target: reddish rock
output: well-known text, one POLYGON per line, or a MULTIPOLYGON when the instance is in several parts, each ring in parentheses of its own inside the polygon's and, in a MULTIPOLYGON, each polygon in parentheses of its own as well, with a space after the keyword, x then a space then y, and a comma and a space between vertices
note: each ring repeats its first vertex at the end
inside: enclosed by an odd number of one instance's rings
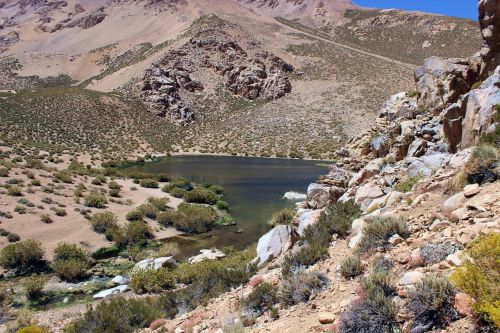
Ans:
POLYGON ((454 304, 454 308, 456 309, 460 316, 464 317, 473 315, 472 314, 472 305, 475 301, 470 296, 464 293, 457 293, 455 297, 454 304))

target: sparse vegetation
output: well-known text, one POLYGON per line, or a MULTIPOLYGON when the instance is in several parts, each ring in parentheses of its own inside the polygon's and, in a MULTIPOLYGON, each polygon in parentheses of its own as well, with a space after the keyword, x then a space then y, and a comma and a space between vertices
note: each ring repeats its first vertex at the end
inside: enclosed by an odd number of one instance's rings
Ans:
POLYGON ((171 272, 163 268, 158 269, 137 270, 133 274, 131 280, 130 286, 134 292, 139 294, 148 293, 160 293, 164 291, 173 287, 176 281, 175 276, 171 272))
POLYGON ((17 243, 8 245, 1 250, 0 255, 0 265, 7 269, 13 269, 17 270, 18 274, 25 274, 36 270, 44 265, 44 252, 40 241, 32 240, 26 240, 17 243))
POLYGON ((118 227, 117 222, 117 218, 115 214, 111 212, 103 212, 99 213, 93 214, 90 220, 91 225, 94 231, 98 233, 104 234, 109 230, 118 227))
POLYGON ((496 233, 492 233, 481 238, 474 242, 463 258, 464 262, 453 274, 450 279, 456 287, 462 290, 473 297, 476 301, 473 306, 475 312, 484 323, 498 329, 500 326, 500 314, 499 310, 500 298, 500 271, 498 266, 500 255, 500 234, 496 233))
POLYGON ((394 186, 394 190, 400 192, 406 193, 412 191, 414 185, 418 183, 423 177, 422 175, 416 175, 418 176, 409 177, 400 181, 394 186))
POLYGON ((271 226, 286 225, 291 225, 294 219, 296 214, 294 210, 289 208, 285 208, 281 210, 274 214, 269 222, 271 226))
POLYGON ((278 291, 278 298, 281 304, 288 306, 309 301, 312 296, 323 289, 328 283, 328 278, 322 273, 314 271, 309 273, 300 271, 288 277, 282 282, 278 291))
POLYGON ((265 312, 271 309, 277 301, 276 291, 274 287, 267 283, 262 283, 254 288, 250 294, 242 300, 241 304, 243 311, 246 315, 249 315, 257 317, 261 315, 265 312))
POLYGON ((89 193, 85 198, 84 205, 88 207, 99 208, 104 208, 107 202, 105 195, 103 193, 94 191, 94 192, 89 193))
POLYGON ((361 260, 359 256, 353 255, 355 256, 350 256, 346 258, 341 262, 340 269, 340 274, 345 278, 353 278, 358 276, 363 273, 363 266, 361 260))
POLYGON ((358 245, 358 251, 362 253, 366 252, 372 248, 382 246, 388 246, 388 241, 390 237, 396 234, 405 239, 409 234, 405 221, 391 217, 380 217, 378 218, 374 218, 368 221, 367 225, 363 228, 362 237, 358 245))
POLYGON ((64 243, 60 243, 54 251, 54 259, 52 263, 52 268, 61 279, 68 281, 76 281, 80 279, 84 276, 86 271, 90 267, 88 254, 85 251, 74 244, 64 243))

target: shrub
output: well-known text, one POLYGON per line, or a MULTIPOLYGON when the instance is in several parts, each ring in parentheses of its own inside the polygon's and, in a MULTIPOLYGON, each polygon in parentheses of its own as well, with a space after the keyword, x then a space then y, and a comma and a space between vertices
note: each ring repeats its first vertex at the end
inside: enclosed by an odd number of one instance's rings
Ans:
POLYGON ((370 299, 362 298, 356 301, 342 314, 338 328, 338 333, 378 333, 397 332, 399 331, 396 319, 397 309, 392 300, 379 293, 370 299))
POLYGON ((452 275, 450 279, 455 286, 473 297, 476 301, 473 306, 475 312, 481 320, 495 328, 500 328, 500 315, 499 311, 500 297, 500 271, 498 266, 500 255, 500 234, 495 233, 480 237, 472 245, 463 258, 464 262, 452 275))
POLYGON ((111 189, 116 190, 120 190, 121 188, 121 187, 116 181, 112 181, 108 184, 108 188, 111 189))
POLYGON ((136 209, 140 210, 142 212, 143 216, 153 219, 157 219, 156 218, 158 212, 158 208, 152 204, 150 203, 146 203, 148 204, 143 204, 136 209))
POLYGON ((33 186, 41 186, 41 181, 38 179, 32 179, 30 183, 33 186))
POLYGON ((103 185, 101 184, 106 183, 107 179, 106 176, 99 174, 92 180, 92 184, 97 185, 103 185))
POLYGON ((274 287, 268 283, 262 283, 253 289, 251 293, 241 301, 243 310, 243 312, 247 315, 257 316, 255 317, 261 316, 265 312, 271 309, 277 301, 276 291, 274 287))
POLYGON ((218 195, 220 195, 224 194, 224 188, 222 186, 216 185, 212 185, 208 187, 209 190, 218 195))
POLYGON ((212 229, 215 223, 217 216, 213 208, 201 205, 195 204, 189 204, 183 203, 178 206, 178 210, 174 216, 173 224, 175 228, 181 231, 192 233, 203 233, 208 231, 212 229))
POLYGON ((141 220, 144 218, 144 213, 140 207, 140 206, 135 209, 127 213, 126 218, 128 221, 132 221, 141 220))
POLYGON ((22 191, 20 187, 16 185, 11 185, 7 186, 7 191, 8 195, 13 196, 23 196, 23 195, 22 191))
POLYGON ((170 200, 166 197, 158 198, 153 197, 149 197, 148 200, 149 204, 150 204, 160 211, 165 211, 168 209, 167 205, 169 201, 170 200))
POLYGON ((155 179, 149 178, 145 178, 147 179, 141 179, 139 185, 146 188, 158 188, 159 185, 157 180, 155 179))
POLYGON ((222 331, 224 333, 244 333, 245 331, 245 326, 240 322, 224 327, 222 331))
POLYGON ((52 264, 52 268, 57 275, 62 279, 68 281, 76 281, 84 277, 86 270, 90 267, 88 255, 85 251, 74 244, 64 243, 60 243, 54 251, 54 259, 52 264))
POLYGON ((158 252, 159 255, 163 257, 174 256, 178 255, 180 253, 180 249, 177 243, 171 242, 170 243, 166 243, 162 244, 158 252))
POLYGON ((37 326, 27 326, 16 331, 16 333, 49 333, 49 331, 45 328, 37 326))
POLYGON ((53 211, 55 211, 55 215, 61 217, 68 215, 66 214, 68 213, 64 210, 66 209, 58 208, 53 211))
POLYGON ((456 245, 449 243, 437 244, 433 244, 429 243, 424 245, 420 247, 420 255, 426 265, 430 265, 441 262, 447 258, 450 254, 454 253, 461 248, 456 245))
POLYGON ((394 266, 394 262, 390 258, 386 256, 380 255, 374 259, 373 268, 371 269, 375 272, 382 271, 390 271, 394 266))
POLYGON ((27 240, 8 245, 1 250, 0 255, 0 265, 7 269, 16 269, 22 274, 35 270, 44 264, 43 257, 44 253, 41 242, 36 240, 27 240))
POLYGON ((323 289, 328 283, 328 278, 322 272, 312 272, 308 273, 303 271, 300 271, 288 277, 282 282, 278 292, 278 298, 281 304, 288 306, 309 301, 311 297, 323 289))
POLYGON ((119 246, 113 245, 109 247, 103 247, 98 249, 92 253, 92 258, 96 260, 106 259, 108 258, 115 257, 119 254, 120 250, 119 246))
POLYGON ((14 212, 18 213, 19 214, 26 214, 27 211, 25 207, 20 206, 16 206, 14 210, 14 212))
POLYGON ((398 182, 394 187, 394 190, 400 192, 406 193, 412 191, 414 185, 418 183, 423 177, 423 176, 419 174, 419 175, 407 178, 398 182))
POLYGON ((46 281, 45 277, 44 277, 40 275, 32 274, 30 277, 26 278, 24 284, 24 288, 26 295, 27 299, 31 301, 36 301, 40 299, 40 298, 43 294, 43 288, 45 287, 46 281))
POLYGON ((89 306, 82 318, 78 319, 66 328, 65 333, 114 333, 133 332, 141 328, 145 328, 156 319, 165 316, 161 306, 156 298, 126 299, 122 297, 116 297, 111 300, 99 303, 95 307, 89 306))
POLYGON ((94 231, 98 233, 102 234, 106 233, 107 230, 117 227, 117 217, 114 213, 110 212, 103 212, 99 213, 93 214, 90 220, 91 225, 94 231))
POLYGON ((177 215, 177 212, 173 211, 164 211, 166 212, 161 212, 157 214, 156 219, 158 223, 162 225, 167 226, 173 225, 174 222, 177 215))
POLYGON ((289 208, 284 208, 274 214, 273 215, 270 221, 270 225, 274 227, 280 225, 291 225, 294 219, 296 214, 294 210, 289 208))
POLYGON ((84 205, 88 207, 99 208, 104 208, 107 202, 106 198, 104 194, 100 192, 95 191, 90 193, 85 197, 84 205))
POLYGON ((153 236, 152 230, 148 224, 144 222, 139 220, 131 221, 123 228, 123 240, 120 241, 124 245, 135 245, 142 246, 146 244, 148 240, 152 238, 153 236))
POLYGON ((369 299, 375 299, 378 294, 382 294, 386 297, 393 296, 396 294, 396 289, 392 282, 392 275, 390 271, 384 270, 378 270, 373 272, 367 277, 362 279, 361 283, 361 287, 363 291, 365 297, 369 299))
POLYGON ((48 224, 53 223, 53 219, 51 218, 49 214, 42 214, 40 218, 42 222, 48 224))
POLYGON ((118 198, 120 197, 120 190, 118 189, 110 189, 108 193, 111 197, 118 198))
POLYGON ((314 244, 301 247, 295 254, 287 256, 284 260, 282 266, 282 274, 286 276, 287 275, 293 274, 310 266, 316 263, 320 260, 326 258, 328 254, 328 247, 321 244, 314 244))
POLYGON ((64 183, 68 183, 68 184, 72 183, 72 179, 71 174, 65 171, 61 171, 54 174, 54 176, 55 178, 64 183))
POLYGON ((448 326, 450 322, 459 319, 459 315, 453 306, 455 294, 455 290, 449 281, 443 278, 438 278, 435 276, 425 277, 421 282, 418 282, 415 286, 415 290, 409 293, 410 300, 408 307, 415 317, 412 326, 412 332, 424 332, 448 326))
POLYGON ((171 189, 170 192, 171 195, 177 198, 183 198, 184 196, 187 192, 185 189, 174 187, 176 188, 171 189))
POLYGON ((216 207, 221 210, 229 211, 229 205, 226 201, 218 199, 216 203, 216 207))
POLYGON ((397 234, 405 239, 409 234, 406 224, 403 220, 390 217, 380 217, 369 220, 367 224, 363 229, 361 239, 358 245, 358 250, 363 253, 374 247, 384 246, 388 246, 388 241, 390 237, 397 234))
POLYGON ((10 233, 12 234, 7 235, 7 240, 12 243, 17 242, 20 240, 20 236, 14 233, 10 233))
POLYGON ((350 256, 346 258, 341 262, 340 269, 340 274, 345 278, 353 278, 358 276, 362 274, 363 272, 363 266, 361 260, 359 256, 353 255, 355 256, 350 256))
POLYGON ((161 269, 156 269, 138 270, 133 273, 131 280, 130 286, 134 292, 139 294, 148 293, 159 293, 167 289, 170 289, 175 286, 176 281, 174 275, 166 269, 160 268, 161 269))
POLYGON ((8 169, 4 167, 0 167, 0 177, 8 177, 9 169, 8 169))
MULTIPOLYGON (((322 232, 321 239, 328 237, 328 241, 329 243, 332 234, 337 234, 341 237, 346 237, 351 228, 353 221, 360 216, 361 212, 359 205, 350 200, 344 203, 338 202, 328 208, 321 213, 319 221, 318 231, 322 232)), ((307 233, 304 237, 310 236, 309 240, 314 240, 314 233, 307 233)))
POLYGON ((196 188, 184 194, 184 198, 186 202, 191 203, 195 203, 213 205, 217 202, 218 198, 216 194, 213 192, 209 190, 202 188, 196 188))

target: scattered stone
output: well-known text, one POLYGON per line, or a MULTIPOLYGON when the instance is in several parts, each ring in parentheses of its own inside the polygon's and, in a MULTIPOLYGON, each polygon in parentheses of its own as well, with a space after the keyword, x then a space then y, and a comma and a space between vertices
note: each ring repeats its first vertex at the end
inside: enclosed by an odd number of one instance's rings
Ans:
POLYGON ((391 236, 388 241, 389 243, 390 244, 394 246, 400 244, 404 242, 404 239, 397 234, 391 236))
POLYGON ((465 187, 463 191, 465 197, 468 198, 472 197, 479 193, 480 192, 480 188, 479 184, 472 184, 465 186, 465 187))
POLYGON ((196 263, 201 262, 207 260, 214 260, 225 257, 226 256, 224 253, 217 249, 212 249, 214 250, 208 249, 202 249, 201 251, 200 249, 200 254, 189 258, 188 261, 190 263, 196 263))
POLYGON ((130 288, 127 286, 129 285, 121 285, 116 287, 104 290, 98 293, 93 296, 94 299, 101 299, 120 293, 122 293, 129 290, 130 288))
POLYGON ((124 276, 118 275, 119 276, 115 276, 112 280, 112 282, 118 285, 125 285, 129 283, 130 281, 130 279, 129 278, 124 276))
POLYGON ((318 315, 318 319, 321 324, 330 324, 334 322, 336 318, 336 316, 334 313, 330 312, 320 312, 318 315))
POLYGON ((141 261, 135 264, 134 269, 140 269, 144 270, 151 269, 158 269, 162 267, 171 266, 175 265, 176 263, 175 259, 171 256, 167 257, 153 258, 148 258, 141 261))
POLYGON ((424 274, 418 271, 411 271, 407 272, 400 278, 399 283, 401 285, 413 285, 420 281, 423 278, 424 274))
POLYGON ((459 208, 466 200, 466 198, 463 192, 460 192, 447 199, 443 204, 442 208, 444 213, 450 213, 459 208))

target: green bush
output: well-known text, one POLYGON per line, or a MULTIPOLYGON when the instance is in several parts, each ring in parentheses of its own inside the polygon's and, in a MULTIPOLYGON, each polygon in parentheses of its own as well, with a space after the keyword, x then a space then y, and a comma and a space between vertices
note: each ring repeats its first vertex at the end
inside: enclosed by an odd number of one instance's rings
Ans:
POLYGON ((153 197, 149 197, 148 200, 149 204, 153 205, 157 210, 162 211, 166 211, 168 208, 167 203, 168 205, 169 200, 167 197, 157 198, 153 197))
POLYGON ((251 293, 247 297, 243 298, 241 304, 243 311, 246 315, 252 315, 257 317, 262 315, 266 311, 270 310, 277 301, 276 291, 274 287, 268 283, 264 282, 253 289, 251 293))
POLYGON ((0 265, 7 269, 15 269, 22 274, 35 270, 44 264, 44 253, 41 242, 36 240, 26 240, 14 244, 10 244, 3 248, 0 254, 0 265))
POLYGON ((374 247, 385 246, 389 246, 388 242, 389 238, 396 234, 397 234, 403 238, 409 237, 409 233, 406 224, 403 220, 390 217, 380 217, 369 220, 367 224, 363 229, 361 238, 357 250, 363 253, 374 247))
POLYGON ((117 227, 117 217, 114 213, 110 212, 103 212, 99 213, 93 214, 90 220, 91 225, 94 231, 98 233, 102 234, 106 233, 107 230, 117 227))
POLYGON ((500 271, 499 267, 500 249, 500 233, 492 233, 481 237, 473 243, 471 247, 466 252, 463 258, 464 262, 452 275, 450 279, 455 286, 466 293, 472 296, 475 300, 473 307, 475 312, 481 320, 497 329, 500 327, 500 271))
POLYGON ((369 276, 361 280, 361 287, 366 298, 371 299, 375 299, 378 294, 382 294, 386 297, 395 296, 396 292, 395 286, 392 282, 393 277, 391 272, 386 270, 378 270, 372 272, 369 276))
POLYGON ((31 301, 36 301, 40 299, 43 294, 43 288, 45 287, 46 281, 45 277, 44 277, 40 275, 32 274, 31 276, 25 279, 24 284, 24 288, 26 295, 27 299, 31 301))
POLYGON ((450 282, 446 279, 434 276, 430 276, 425 278, 420 282, 415 285, 415 290, 409 293, 410 301, 408 305, 409 310, 415 315, 412 325, 412 330, 416 330, 420 328, 424 327, 428 330, 442 329, 449 325, 451 322, 460 318, 453 305, 456 292, 450 282))
POLYGON ((120 190, 118 189, 110 189, 108 192, 109 196, 116 198, 119 198, 120 196, 120 190))
POLYGON ((162 268, 158 269, 136 270, 133 274, 131 280, 130 286, 132 290, 136 293, 140 294, 147 293, 160 293, 175 286, 176 280, 174 274, 166 269, 162 268))
POLYGON ((0 167, 0 177, 8 177, 9 171, 10 170, 4 167, 0 167))
POLYGON ((84 205, 88 207, 99 208, 104 208, 107 203, 107 202, 106 198, 104 194, 100 192, 95 191, 90 193, 86 196, 84 201, 84 205))
POLYGON ((116 297, 111 300, 99 303, 95 307, 89 306, 86 312, 83 316, 72 323, 65 329, 65 333, 118 333, 133 332, 139 329, 148 327, 150 323, 159 318, 165 317, 165 313, 162 309, 162 307, 157 298, 144 298, 138 299, 130 298, 116 297))
POLYGON ((92 184, 95 185, 102 185, 102 184, 107 182, 107 180, 106 176, 99 174, 92 180, 92 184))
POLYGON ((14 233, 10 233, 12 234, 7 235, 7 240, 12 243, 17 242, 20 240, 20 236, 14 233))
POLYGON ((216 203, 216 207, 220 210, 230 211, 229 210, 229 205, 226 201, 219 199, 216 203))
POLYGON ((287 276, 293 274, 310 266, 327 257, 328 253, 328 246, 320 244, 313 244, 301 247, 297 252, 291 255, 286 256, 282 264, 282 275, 287 276))
POLYGON ((174 218, 173 224, 176 229, 184 232, 195 233, 203 233, 208 231, 212 229, 214 225, 217 218, 217 215, 213 208, 202 205, 183 203, 179 205, 174 218))
POLYGON ((416 176, 410 177, 400 181, 394 186, 394 190, 400 192, 406 193, 412 191, 414 185, 418 183, 423 177, 422 175, 418 175, 416 176))
POLYGON ((141 220, 144 218, 144 213, 140 207, 137 208, 127 213, 126 218, 128 221, 132 221, 141 220))
POLYGON ((67 215, 67 211, 66 213, 65 209, 60 208, 56 208, 55 210, 54 208, 55 215, 61 217, 65 216, 67 215))
POLYGON ((185 201, 189 203, 195 203, 213 205, 217 202, 218 198, 216 194, 213 192, 209 190, 202 188, 196 188, 191 191, 185 193, 184 196, 185 201))
POLYGON ((54 252, 54 259, 52 263, 52 268, 57 275, 62 279, 68 281, 76 281, 85 276, 85 272, 90 266, 88 254, 85 251, 74 244, 64 243, 59 243, 54 252))
POLYGON ((166 212, 161 212, 157 214, 156 219, 158 223, 164 226, 169 226, 173 225, 178 213, 174 211, 164 211, 166 212))
POLYGON ((180 188, 175 187, 171 189, 170 192, 171 195, 177 198, 182 198, 184 197, 186 193, 188 193, 185 189, 181 188, 180 188))
POLYGON ((120 250, 119 246, 113 245, 109 247, 103 247, 98 249, 92 253, 92 258, 96 260, 106 259, 110 258, 115 257, 119 254, 120 250))
POLYGON ((47 329, 42 327, 36 326, 27 326, 16 331, 16 333, 50 333, 47 329))
POLYGON ((295 210, 288 208, 284 208, 279 211, 273 215, 269 223, 270 225, 274 227, 280 225, 291 225, 296 215, 295 210))
POLYGON ((137 220, 131 221, 123 228, 123 238, 121 241, 122 245, 134 245, 141 246, 146 245, 149 239, 153 238, 153 233, 149 225, 143 221, 137 220))
POLYGON ((139 185, 146 188, 158 188, 159 185, 157 180, 152 178, 148 178, 144 179, 141 179, 139 185))
POLYGON ((224 188, 222 186, 216 185, 212 185, 208 187, 209 190, 218 195, 220 195, 224 194, 224 188))
POLYGON ((353 255, 355 256, 351 256, 347 257, 341 262, 340 267, 340 273, 342 277, 347 278, 353 278, 358 276, 362 274, 363 272, 363 266, 361 260, 359 256, 353 255))
POLYGON ((54 174, 54 177, 60 181, 61 181, 64 183, 72 184, 72 179, 71 174, 66 171, 61 171, 54 174))
POLYGON ((150 203, 145 203, 147 204, 143 204, 136 209, 140 210, 142 212, 143 216, 148 217, 146 218, 156 219, 157 214, 159 210, 158 209, 157 207, 150 203))
MULTIPOLYGON (((337 234, 341 237, 347 236, 351 229, 352 223, 354 220, 360 216, 361 212, 359 205, 350 200, 344 203, 336 203, 330 206, 321 213, 319 221, 320 229, 325 229, 327 237, 331 238, 331 235, 337 234)), ((315 235, 310 235, 313 237, 315 235)))
POLYGON ((116 190, 120 190, 121 188, 121 187, 116 181, 112 181, 108 184, 108 188, 111 189, 116 190))

